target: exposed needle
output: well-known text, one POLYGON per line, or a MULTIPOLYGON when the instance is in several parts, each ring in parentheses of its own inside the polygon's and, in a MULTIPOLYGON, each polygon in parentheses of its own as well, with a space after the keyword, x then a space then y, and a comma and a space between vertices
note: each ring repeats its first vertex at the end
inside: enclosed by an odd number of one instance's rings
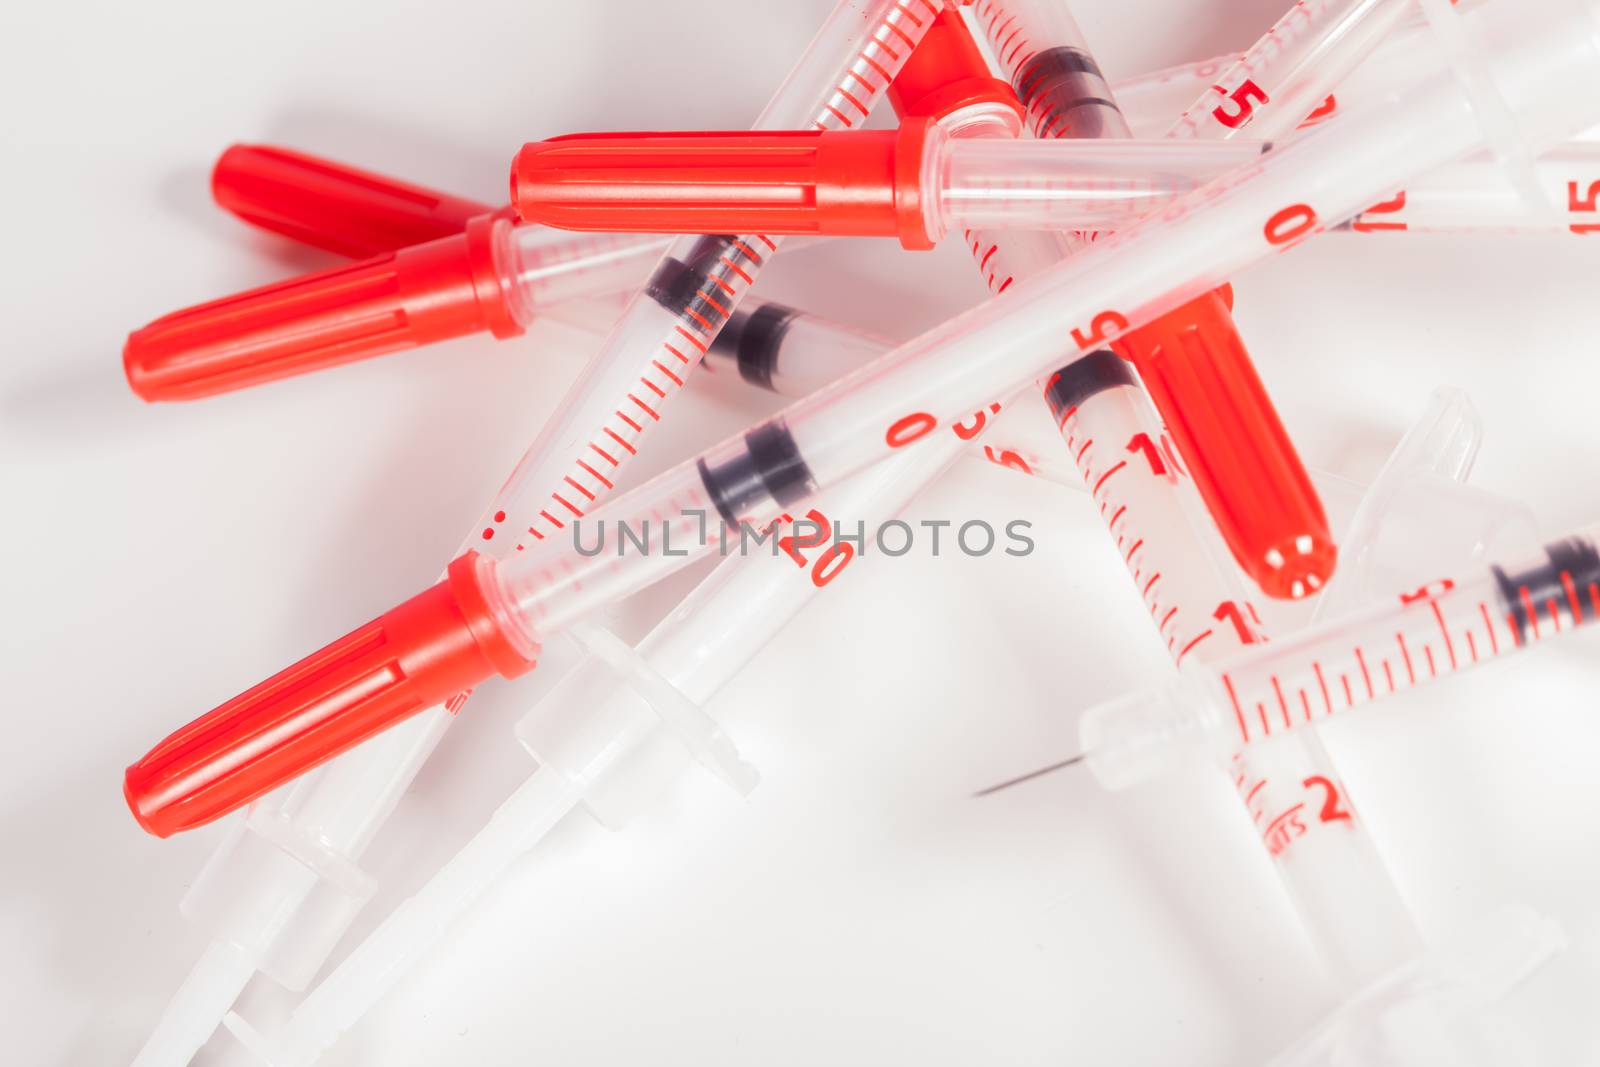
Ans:
POLYGON ((1065 760, 1040 768, 1015 778, 1010 779, 991 786, 972 794, 973 798, 982 797, 990 795, 1077 764, 1086 758, 1086 754, 1079 754, 1065 760))

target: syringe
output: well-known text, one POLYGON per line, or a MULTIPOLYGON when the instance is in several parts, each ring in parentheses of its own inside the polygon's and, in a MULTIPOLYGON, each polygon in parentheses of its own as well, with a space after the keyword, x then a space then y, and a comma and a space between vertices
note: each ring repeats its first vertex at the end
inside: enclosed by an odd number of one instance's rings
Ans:
MULTIPOLYGON (((412 231, 451 226, 470 202, 445 200, 452 210, 401 221, 387 233, 399 247, 358 263, 298 277, 170 313, 129 334, 123 353, 125 375, 133 391, 148 402, 195 399, 485 330, 502 339, 522 335, 532 322, 565 302, 637 288, 671 240, 619 234, 585 235, 581 238, 540 227, 515 225, 507 212, 486 210, 465 220, 462 231, 417 244, 399 245, 412 231)), ((323 241, 341 250, 387 239, 362 217, 375 209, 368 210, 348 216, 351 233, 317 223, 297 229, 300 234, 321 233, 323 241)), ((319 215, 330 199, 351 200, 344 183, 332 178, 295 211, 319 215)), ((302 164, 235 148, 251 155, 222 159, 232 169, 254 164, 282 171, 302 164)), ((280 229, 296 225, 292 216, 253 216, 280 229)), ((392 225, 387 196, 375 208, 392 225)), ((402 192, 390 182, 382 192, 402 192)))
POLYGON ((1082 760, 1108 788, 1124 788, 1158 773, 1186 752, 1202 746, 1216 752, 1263 743, 1350 710, 1592 624, 1600 617, 1600 523, 1546 545, 1541 555, 1496 564, 1462 578, 1442 578, 1422 584, 1386 602, 1221 661, 1211 671, 1186 675, 1170 686, 1133 695, 1089 709, 1081 722, 1082 760))
MULTIPOLYGON (((711 512, 722 516, 722 532, 763 525, 818 491, 1007 397, 1041 374, 1212 288, 1223 278, 1356 211, 1379 190, 1471 151, 1484 140, 1471 101, 1452 76, 1432 78, 1388 107, 1329 124, 1182 199, 1156 215, 935 329, 782 413, 587 516, 602 532, 594 555, 553 538, 499 564, 468 553, 452 564, 450 578, 335 645, 349 660, 318 654, 230 702, 170 737, 127 772, 129 803, 146 829, 164 835, 209 821, 414 713, 417 707, 498 671, 511 677, 533 667, 540 639, 671 573, 718 545, 702 528, 711 512), (626 554, 622 542, 650 524, 684 554, 626 554)), ((1593 3, 1550 2, 1548 18, 1508 17, 1502 4, 1463 16, 1479 40, 1496 42, 1484 65, 1535 145, 1553 144, 1600 115, 1600 23, 1593 3)))
MULTIPOLYGON (((141 1064, 185 1062, 208 1037, 223 1010, 263 962, 286 952, 313 972, 366 899, 356 863, 463 703, 470 673, 449 670, 449 644, 435 644, 422 656, 447 670, 423 672, 433 681, 453 683, 400 694, 409 723, 337 763, 286 810, 287 818, 249 824, 251 864, 264 863, 270 873, 241 879, 239 893, 226 897, 228 921, 214 927, 216 939, 167 1010, 141 1054, 141 1064)), ((541 536, 564 490, 601 497, 612 485, 604 470, 625 465, 645 424, 622 410, 618 401, 650 383, 661 391, 654 413, 706 347, 775 246, 749 235, 767 250, 757 253, 741 238, 673 241, 645 294, 635 298, 555 420, 536 441, 467 539, 468 557, 485 560, 470 549, 509 554, 522 535, 541 536), (661 371, 661 352, 686 351, 680 371, 661 371)), ((759 120, 776 128, 843 123, 841 108, 868 111, 939 10, 930 0, 840 0, 759 120)), ((279 762, 251 797, 261 796, 302 771, 279 762)), ((301 674, 279 695, 291 700, 318 684, 315 674, 301 674)), ((371 633, 380 641, 425 636, 392 628, 371 633)), ((322 764, 351 745, 337 740, 314 761, 322 764)), ((319 664, 324 669, 360 669, 356 661, 319 664)), ((358 698, 355 705, 369 714, 381 706, 358 698)), ((245 864, 219 860, 234 875, 245 864)), ((516 671, 514 660, 496 655, 503 667, 516 671)), ((363 737, 383 728, 371 719, 363 737)))
MULTIPOLYGON (((733 226, 759 224, 769 233, 899 237, 908 247, 927 248, 954 233, 982 230, 1118 229, 1271 148, 1262 142, 954 139, 936 124, 910 118, 897 130, 752 135, 746 132, 581 134, 530 144, 518 156, 515 205, 527 220, 563 229, 610 233, 713 232, 733 226)), ((1363 233, 1380 230, 1541 231, 1569 225, 1574 233, 1595 232, 1600 221, 1600 144, 1574 141, 1542 155, 1533 164, 1538 186, 1564 212, 1533 214, 1492 158, 1482 157, 1452 163, 1415 180, 1400 194, 1367 209, 1350 229, 1363 233)))
MULTIPOLYGON (((1192 502, 1186 472, 1167 444, 1161 423, 1153 418, 1128 378, 1102 373, 1093 387, 1076 388, 1083 400, 1056 403, 1057 424, 1096 501, 1160 637, 1177 666, 1201 664, 1267 638, 1266 628, 1232 567, 1212 550, 1214 540, 1190 521, 1192 502)), ((1343 978, 1361 977, 1380 972, 1416 938, 1364 826, 1351 818, 1289 851, 1268 845, 1274 864, 1322 960, 1343 978), (1366 926, 1354 931, 1346 919, 1351 909, 1332 906, 1329 884, 1367 904, 1366 926)), ((1126 132, 1125 124, 1106 121, 1104 104, 1085 102, 1100 95, 1070 77, 1043 78, 1044 59, 1067 47, 1083 51, 1080 33, 1060 5, 1022 0, 981 0, 976 11, 996 55, 1002 58, 1017 84, 1035 89, 1028 111, 1035 130, 1126 132)), ((1230 779, 1246 774, 1255 780, 1240 795, 1315 777, 1337 783, 1331 761, 1313 736, 1297 746, 1283 745, 1228 769, 1230 779)), ((1087 360, 1062 371, 1063 383, 1082 376, 1087 360)), ((1342 549, 1362 553, 1360 543, 1342 549)))

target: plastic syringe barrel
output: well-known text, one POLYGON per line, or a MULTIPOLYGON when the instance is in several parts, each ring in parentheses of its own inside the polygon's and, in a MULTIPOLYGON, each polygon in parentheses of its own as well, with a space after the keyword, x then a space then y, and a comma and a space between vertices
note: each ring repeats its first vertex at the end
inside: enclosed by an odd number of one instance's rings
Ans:
POLYGON ((1547 545, 1535 556, 1492 565, 1472 574, 1439 579, 1349 615, 1312 626, 1273 643, 1246 649, 1164 690, 1149 690, 1103 704, 1085 713, 1080 730, 1086 760, 1098 779, 1112 788, 1124 788, 1166 768, 1175 754, 1198 745, 1218 751, 1272 743, 1357 708, 1600 622, 1600 524, 1592 524, 1547 545))
MULTIPOLYGON (((1062 336, 1061 322, 1103 320, 1106 308, 1125 308, 1129 327, 1149 321, 1215 286, 1223 277, 1311 236, 1320 217, 1345 218, 1380 190, 1472 150, 1485 136, 1459 85, 1435 78, 1389 109, 1375 110, 1324 129, 1179 202, 1167 218, 1135 226, 928 333, 824 391, 587 515, 614 540, 619 526, 670 518, 684 555, 612 555, 603 543, 593 557, 551 539, 504 560, 489 578, 516 631, 503 636, 513 642, 555 631, 670 574, 715 547, 710 539, 693 544, 694 515, 704 520, 708 504, 742 519, 769 520, 813 493, 922 439, 938 427, 970 418, 988 397, 1006 397, 1069 358, 1074 340, 1062 336), (1302 221, 1285 231, 1285 216, 1302 221)), ((1487 64, 1534 143, 1551 144, 1600 116, 1600 24, 1594 4, 1571 2, 1561 18, 1516 21, 1493 6, 1477 12, 1479 33, 1499 36, 1487 64)), ((259 738, 220 717, 206 741, 220 767, 210 779, 223 792, 293 737, 259 738)), ((159 770, 159 749, 130 770, 137 777, 159 770)), ((235 804, 250 800, 249 790, 238 791, 235 804)))

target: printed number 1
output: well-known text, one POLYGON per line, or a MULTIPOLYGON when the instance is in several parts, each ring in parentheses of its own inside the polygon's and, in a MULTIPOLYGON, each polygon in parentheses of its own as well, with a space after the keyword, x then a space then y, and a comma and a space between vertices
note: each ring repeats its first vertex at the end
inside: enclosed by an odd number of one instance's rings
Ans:
POLYGON ((1142 432, 1133 436, 1126 446, 1126 451, 1130 453, 1143 453, 1151 468, 1153 474, 1157 476, 1165 476, 1168 472, 1162 458, 1161 450, 1150 438, 1148 434, 1142 432))

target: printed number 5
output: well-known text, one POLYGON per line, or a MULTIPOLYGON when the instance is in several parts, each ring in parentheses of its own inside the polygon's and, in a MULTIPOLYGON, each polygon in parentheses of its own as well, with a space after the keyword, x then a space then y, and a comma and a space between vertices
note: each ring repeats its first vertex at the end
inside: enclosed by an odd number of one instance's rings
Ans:
POLYGON ((1225 95, 1238 106, 1238 110, 1231 112, 1224 106, 1217 107, 1212 113, 1219 122, 1231 129, 1238 129, 1252 118, 1255 103, 1269 103, 1269 96, 1252 80, 1247 80, 1229 95, 1219 86, 1213 86, 1217 91, 1225 95))
MULTIPOLYGON (((1569 211, 1591 213, 1600 211, 1600 181, 1595 181, 1588 186, 1586 198, 1579 197, 1579 182, 1569 182, 1569 211)), ((1583 224, 1572 224, 1569 228, 1574 234, 1583 234, 1600 232, 1600 224, 1585 223, 1583 224)))

